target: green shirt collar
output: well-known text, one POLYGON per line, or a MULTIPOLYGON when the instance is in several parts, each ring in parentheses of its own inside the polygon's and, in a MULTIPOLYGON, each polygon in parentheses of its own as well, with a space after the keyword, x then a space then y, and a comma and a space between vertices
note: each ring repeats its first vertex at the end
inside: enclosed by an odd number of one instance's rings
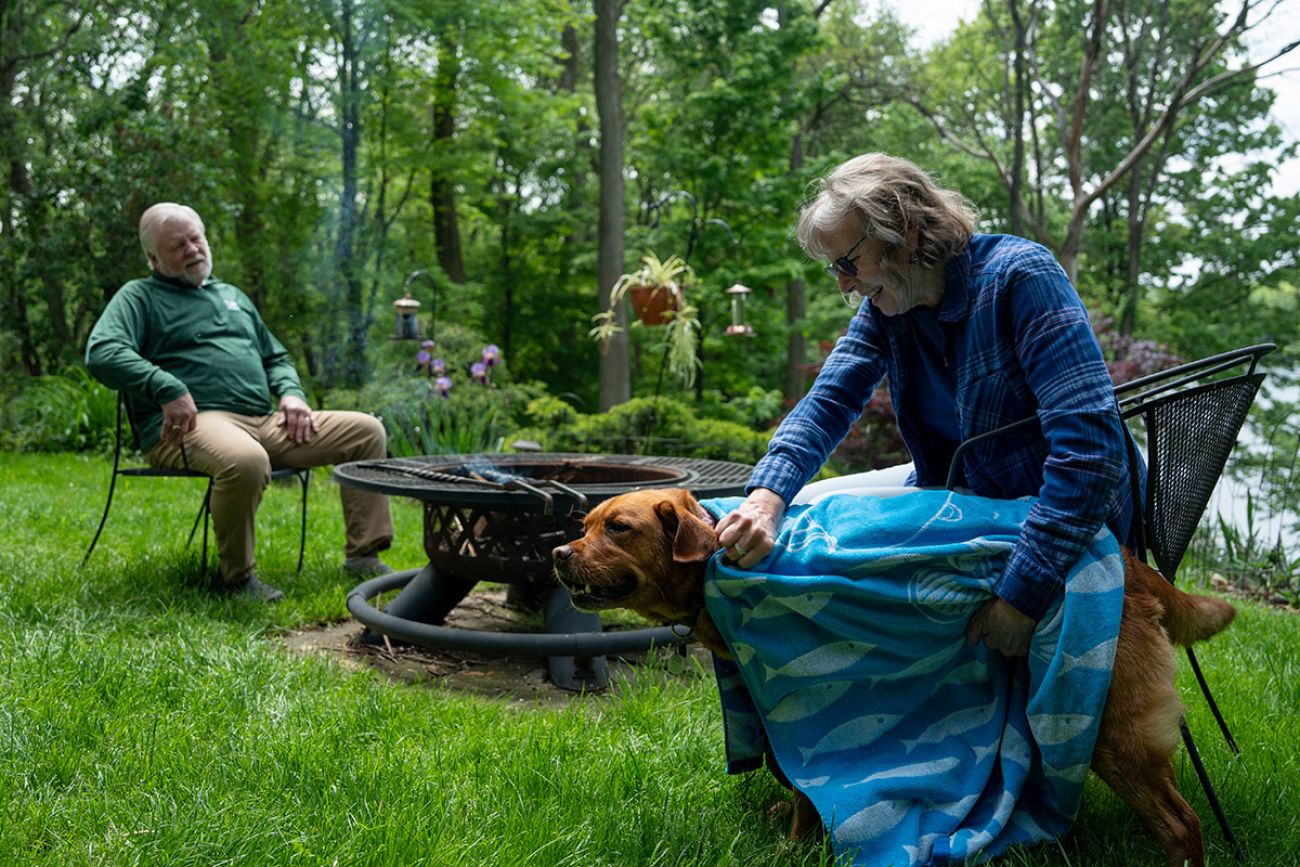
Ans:
POLYGON ((189 283, 179 278, 166 276, 155 270, 152 270, 151 275, 153 279, 171 287, 184 290, 188 289, 201 288, 213 282, 215 282, 213 277, 209 276, 198 288, 189 283))

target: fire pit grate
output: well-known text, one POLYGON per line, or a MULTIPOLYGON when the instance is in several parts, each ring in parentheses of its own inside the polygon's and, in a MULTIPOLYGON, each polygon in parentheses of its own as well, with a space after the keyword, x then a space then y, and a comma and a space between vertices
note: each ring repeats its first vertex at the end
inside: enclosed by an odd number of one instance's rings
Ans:
POLYGON ((602 455, 570 453, 499 455, 465 454, 355 462, 337 467, 334 475, 340 482, 360 489, 455 505, 504 505, 525 510, 542 511, 542 503, 527 506, 528 491, 501 483, 499 476, 511 476, 524 483, 549 482, 572 487, 586 496, 590 505, 624 492, 651 487, 678 486, 700 491, 700 496, 720 496, 738 492, 750 476, 751 467, 735 463, 686 457, 602 455), (499 478, 473 478, 484 470, 499 478))
POLYGON ((355 462, 335 468, 338 483, 373 492, 416 498, 424 504, 424 548, 430 564, 417 575, 389 576, 362 584, 348 595, 349 610, 373 631, 427 646, 495 653, 550 656, 552 680, 569 689, 604 687, 604 654, 682 641, 666 628, 601 635, 599 616, 579 613, 552 575, 551 549, 581 536, 581 520, 588 508, 621 493, 651 487, 685 487, 700 497, 740 495, 752 469, 746 465, 698 458, 545 453, 521 455, 451 455, 355 462), (546 613, 546 636, 474 632, 441 626, 445 617, 480 579, 525 586, 546 613), (367 600, 379 592, 406 585, 383 613, 373 608, 367 600))
POLYGON ((680 486, 697 491, 733 491, 748 478, 749 467, 699 459, 659 457, 554 454, 541 457, 534 455, 462 455, 357 462, 340 467, 335 475, 346 476, 358 487, 372 486, 390 494, 399 491, 424 501, 424 549, 433 567, 464 579, 552 585, 551 550, 581 535, 581 519, 590 506, 623 492, 650 487, 680 486))

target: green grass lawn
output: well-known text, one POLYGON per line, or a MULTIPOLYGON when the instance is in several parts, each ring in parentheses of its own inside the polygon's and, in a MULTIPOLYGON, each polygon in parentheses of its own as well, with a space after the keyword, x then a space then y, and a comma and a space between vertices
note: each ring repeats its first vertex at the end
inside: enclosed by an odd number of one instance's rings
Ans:
MULTIPOLYGON (((343 594, 355 583, 340 573, 342 531, 335 485, 320 471, 313 478, 307 564, 296 574, 297 492, 293 487, 268 491, 259 516, 259 574, 289 594, 280 606, 213 597, 191 585, 196 556, 182 545, 202 493, 201 483, 178 480, 126 482, 91 565, 77 569, 102 507, 110 464, 101 457, 0 455, 0 864, 609 865, 770 865, 831 863, 824 848, 786 843, 784 821, 769 817, 767 807, 784 795, 766 774, 724 776, 720 716, 710 675, 674 676, 655 670, 604 695, 576 698, 564 707, 526 706, 434 688, 397 685, 320 658, 291 654, 277 638, 283 631, 347 617, 343 594)), ((1182 672, 1190 722, 1252 865, 1300 864, 1300 770, 1296 735, 1300 720, 1300 618, 1244 603, 1236 624, 1200 654, 1244 753, 1234 758, 1217 734, 1187 671, 1182 672)), ((1012 854, 1001 863, 1019 865, 1151 865, 1164 858, 1125 806, 1092 778, 1077 828, 1058 845, 1012 854)), ((1210 864, 1232 863, 1189 762, 1179 757, 1179 785, 1203 820, 1210 864)), ((420 511, 404 502, 394 507, 399 540, 387 559, 398 569, 421 565, 420 511)))

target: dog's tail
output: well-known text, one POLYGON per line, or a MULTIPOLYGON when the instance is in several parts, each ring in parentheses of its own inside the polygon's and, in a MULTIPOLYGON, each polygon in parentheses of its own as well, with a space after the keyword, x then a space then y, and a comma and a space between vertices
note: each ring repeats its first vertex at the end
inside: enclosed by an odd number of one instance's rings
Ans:
POLYGON ((1230 604, 1220 599, 1187 593, 1176 587, 1156 570, 1125 551, 1127 579, 1139 590, 1156 597, 1163 611, 1160 621, 1174 644, 1185 646, 1214 636, 1227 627, 1235 617, 1236 609, 1230 604))

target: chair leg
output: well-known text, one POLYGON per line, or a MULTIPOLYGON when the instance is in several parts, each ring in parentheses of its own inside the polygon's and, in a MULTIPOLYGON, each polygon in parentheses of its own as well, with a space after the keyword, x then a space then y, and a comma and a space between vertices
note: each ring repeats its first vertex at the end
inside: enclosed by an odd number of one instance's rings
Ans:
POLYGON ((1188 646, 1186 650, 1192 669, 1209 707, 1228 745, 1235 754, 1240 754, 1240 748, 1233 737, 1217 704, 1213 697, 1209 686, 1204 676, 1192 647, 1188 646))
POLYGON ((210 504, 212 481, 209 479, 202 504, 194 526, 187 541, 187 547, 191 543, 199 522, 202 521, 203 531, 199 577, 201 581, 206 574, 207 570, 208 537, 211 512, 210 504))
POLYGON ((307 527, 308 489, 311 469, 305 469, 299 473, 301 484, 301 519, 300 542, 300 551, 296 570, 300 573, 303 565, 305 552, 305 539, 307 527))
POLYGON ((111 476, 110 485, 104 510, 96 532, 80 564, 79 568, 84 568, 97 544, 105 526, 113 498, 116 482, 118 475, 115 467, 111 476))
POLYGON ((191 544, 199 526, 201 520, 204 520, 209 512, 210 507, 211 487, 211 481, 209 480, 200 509, 192 526, 191 531, 187 539, 186 547, 191 544))
POLYGON ((1191 762, 1218 822, 1225 839, 1232 849, 1238 863, 1245 863, 1246 859, 1219 800, 1197 749, 1185 719, 1180 724, 1180 731, 1191 762))

